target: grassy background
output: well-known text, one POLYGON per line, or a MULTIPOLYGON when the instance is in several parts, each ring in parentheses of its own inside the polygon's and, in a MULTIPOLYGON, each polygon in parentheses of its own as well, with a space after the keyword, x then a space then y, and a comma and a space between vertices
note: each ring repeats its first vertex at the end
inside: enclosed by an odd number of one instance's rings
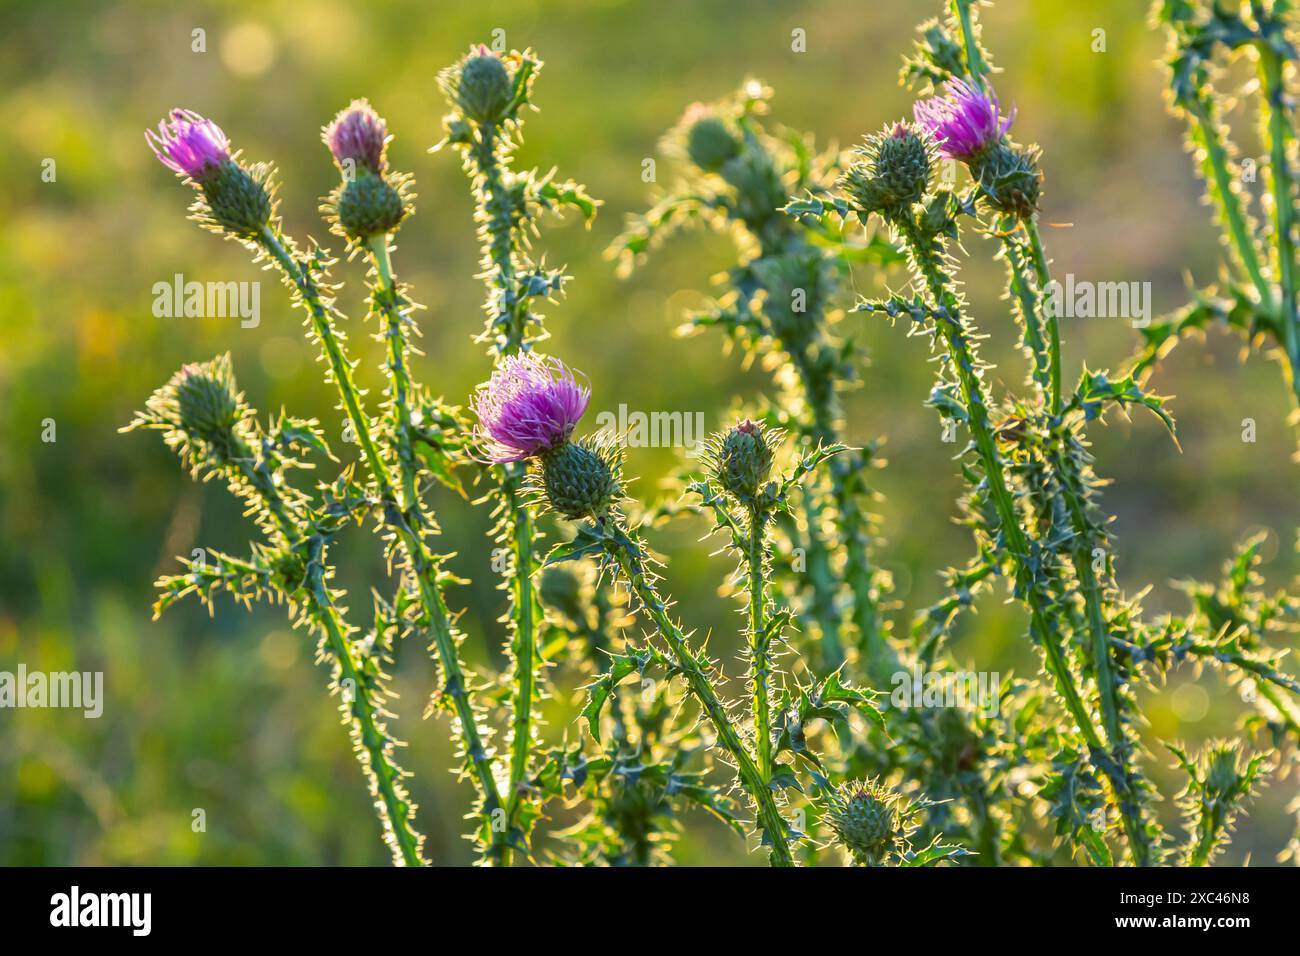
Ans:
MULTIPOLYGON (((341 429, 332 398, 277 282, 263 281, 261 327, 243 330, 235 319, 155 319, 152 286, 178 273, 201 282, 263 279, 236 244, 220 242, 183 218, 189 195, 147 152, 140 132, 177 104, 215 118, 248 157, 280 164, 282 211, 291 234, 326 236, 315 207, 335 179, 318 128, 354 96, 369 96, 396 134, 390 161, 418 177, 418 215, 402 229, 395 265, 427 308, 418 376, 458 402, 489 370, 472 337, 482 323, 470 202, 456 157, 425 150, 442 136, 435 72, 495 29, 546 59, 520 160, 575 177, 606 203, 593 227, 552 227, 538 247, 575 276, 567 301, 548 311, 553 350, 591 377, 594 409, 703 410, 712 429, 734 397, 754 396, 765 382, 707 336, 681 341, 669 332, 733 251, 723 236, 695 235, 663 252, 629 282, 617 279, 601 251, 648 198, 640 163, 689 101, 723 96, 750 73, 775 87, 774 119, 844 145, 909 109, 895 74, 916 22, 938 11, 935 0, 788 3, 600 2, 357 5, 336 0, 18 4, 0 5, 0 177, 0 613, 0 670, 104 670, 107 700, 101 720, 59 710, 0 712, 0 863, 383 863, 388 856, 311 650, 274 607, 207 615, 194 604, 150 621, 151 581, 197 545, 244 551, 250 531, 221 488, 193 485, 153 437, 115 432, 180 363, 230 349, 249 399, 266 413, 283 405, 341 429), (807 53, 791 52, 792 29, 807 31, 807 53), (191 832, 192 809, 206 810, 207 833, 191 832), (206 53, 190 51, 195 28, 206 30, 206 53), (56 421, 57 442, 41 442, 43 420, 56 421), (41 181, 42 162, 56 160, 57 182, 41 181)), ((1045 146, 1046 198, 1046 239, 1058 273, 1097 281, 1152 281, 1157 314, 1184 302, 1183 274, 1210 281, 1218 254, 1179 130, 1161 107, 1160 37, 1133 0, 1003 0, 984 17, 1005 104, 1018 107, 1017 138, 1045 146), (1094 29, 1105 29, 1106 52, 1093 52, 1094 29)), ((1214 337, 1178 351, 1155 379, 1180 421, 1181 453, 1154 419, 1116 420, 1094 433, 1126 589, 1152 585, 1151 610, 1182 608, 1170 579, 1211 575, 1246 530, 1270 528, 1278 583, 1295 572, 1296 480, 1281 372, 1264 358, 1240 359, 1237 341, 1214 337), (1258 422, 1257 443, 1239 440, 1244 417, 1258 422)), ((933 413, 921 405, 931 386, 926 344, 884 324, 859 325, 870 358, 863 388, 849 400, 849 440, 885 437, 882 561, 899 581, 900 621, 938 594, 936 571, 968 555, 968 534, 949 523, 959 485, 933 413)), ((445 728, 420 723, 431 670, 415 645, 400 660, 398 713, 431 857, 446 864, 471 858, 460 833, 469 790, 453 781, 445 728)), ((500 595, 492 589, 484 512, 437 499, 456 569, 475 583, 455 593, 475 663, 498 666, 500 595)), ((727 570, 687 526, 655 538, 671 559, 669 582, 696 627, 731 633, 736 618, 715 589, 727 570)), ((1240 708, 1219 681, 1187 675, 1147 702, 1153 733, 1196 741, 1229 728, 1240 708)), ((1011 316, 998 297, 1002 273, 982 239, 970 238, 967 278, 976 318, 988 332, 993 384, 1022 384, 1011 316)), ((1002 671, 1030 668, 1020 615, 996 597, 965 623, 959 651, 1002 671)), ((1135 344, 1123 320, 1076 319, 1065 325, 1065 369, 1113 367, 1135 344)), ((1267 791, 1229 859, 1269 862, 1286 841, 1288 782, 1267 791)), ((692 817, 679 855, 686 862, 756 862, 719 825, 692 817)), ((340 548, 356 610, 382 571, 368 538, 340 548)), ((629 463, 644 493, 674 461, 668 452, 634 449, 629 463)), ((364 380, 378 384, 379 349, 358 322, 350 331, 364 380)), ((360 304, 360 270, 340 265, 345 310, 360 304)), ((883 280, 861 269, 855 282, 865 292, 883 280)))

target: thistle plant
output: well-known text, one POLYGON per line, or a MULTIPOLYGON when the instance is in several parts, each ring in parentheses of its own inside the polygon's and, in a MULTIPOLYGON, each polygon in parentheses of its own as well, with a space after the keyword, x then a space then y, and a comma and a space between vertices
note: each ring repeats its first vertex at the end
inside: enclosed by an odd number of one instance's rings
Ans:
MULTIPOLYGON (((839 394, 855 384, 854 344, 838 325, 842 314, 834 302, 843 279, 845 260, 884 262, 897 256, 891 246, 877 239, 831 248, 821 230, 779 214, 792 192, 824 193, 833 182, 838 156, 834 149, 818 153, 811 139, 785 129, 768 130, 762 121, 772 92, 756 80, 748 80, 736 94, 715 104, 694 104, 664 138, 663 149, 679 171, 680 181, 643 216, 635 218, 609 251, 625 275, 650 251, 685 226, 700 224, 729 234, 735 241, 741 260, 727 275, 722 296, 688 318, 684 333, 717 327, 751 359, 772 372, 779 392, 762 416, 772 424, 789 429, 803 441, 831 446, 842 440, 843 422, 839 394)), ((889 585, 872 554, 874 527, 866 469, 874 463, 874 447, 844 451, 831 462, 828 480, 818 478, 808 486, 801 510, 802 527, 790 529, 784 553, 807 553, 807 572, 784 575, 787 585, 807 593, 799 612, 810 643, 830 669, 845 661, 851 644, 865 660, 881 653, 888 625, 882 608, 889 585)))
POLYGON ((1060 822, 1058 829, 1098 863, 1112 862, 1104 837, 1110 807, 1117 815, 1132 863, 1145 866, 1163 860, 1168 841, 1154 814, 1155 793, 1138 766, 1143 749, 1135 729, 1140 716, 1130 688, 1134 677, 1115 645, 1116 636, 1142 629, 1139 607, 1118 592, 1084 427, 1111 407, 1145 406, 1174 428, 1162 397, 1146 392, 1132 374, 1118 378, 1084 369, 1072 396, 1062 386, 1059 319, 1048 298, 1051 276, 1034 217, 1042 195, 1036 148, 1018 147, 1008 136, 1011 126, 989 81, 992 60, 980 44, 974 3, 954 0, 947 20, 924 24, 915 56, 904 66, 904 80, 919 82, 932 96, 915 104, 915 124, 892 123, 866 140, 829 201, 814 195, 786 206, 791 215, 883 220, 907 255, 915 294, 859 303, 856 310, 905 320, 930 333, 942 370, 930 403, 971 433, 961 469, 972 487, 963 503, 966 521, 976 532, 979 557, 968 572, 986 563, 1005 576, 1029 615, 1029 634, 1039 649, 1058 702, 1074 726, 1061 738, 1043 794, 1060 822), (1032 394, 995 400, 977 350, 977 335, 950 250, 966 219, 998 240, 1008 271, 1007 299, 1016 304, 1032 394), (966 165, 973 185, 963 194, 936 186, 934 168, 940 157, 966 165), (1094 795, 1080 804, 1080 791, 1094 795))
MULTIPOLYGON (((512 165, 533 83, 543 63, 529 51, 499 55, 481 45, 439 75, 439 84, 453 110, 444 120, 447 136, 434 150, 448 146, 459 151, 475 199, 475 220, 482 253, 486 324, 477 341, 487 344, 489 356, 499 362, 508 382, 525 383, 528 374, 545 374, 530 359, 532 346, 546 336, 536 306, 561 294, 567 276, 532 260, 528 248, 541 212, 577 208, 589 223, 598 205, 577 182, 555 182, 553 174, 514 170, 512 165)), ((495 490, 490 496, 497 521, 494 538, 512 556, 501 587, 510 594, 508 657, 512 660, 512 716, 509 740, 510 758, 506 823, 524 845, 535 818, 536 807, 525 807, 532 750, 538 745, 536 708, 542 692, 543 663, 538 644, 541 612, 535 581, 541 537, 523 489, 525 474, 520 462, 528 453, 509 441, 528 443, 528 429, 545 426, 547 411, 571 415, 570 429, 585 408, 587 392, 564 392, 575 405, 562 409, 517 410, 501 419, 504 409, 478 409, 481 422, 493 421, 502 434, 492 434, 495 490), (528 419, 531 410, 543 414, 537 423, 528 419)), ((503 404, 509 401, 496 388, 482 394, 503 404)))
MULTIPOLYGON (((392 744, 383 732, 382 688, 385 647, 411 632, 428 635, 442 678, 430 709, 452 711, 465 774, 475 782, 479 823, 475 837, 487 857, 501 860, 507 834, 492 821, 501 804, 486 727, 459 652, 460 637, 442 591, 449 576, 429 542, 438 529, 422 498, 423 486, 433 479, 460 488, 454 469, 464 456, 456 410, 429 395, 409 377, 411 306, 393 276, 390 256, 392 233, 410 211, 409 179, 388 170, 385 154, 388 139, 383 121, 365 103, 354 103, 326 128, 324 138, 343 180, 323 207, 333 229, 346 237, 352 253, 365 252, 371 262, 372 314, 382 326, 376 335, 388 345, 386 400, 376 417, 369 414, 355 379, 327 271, 334 261, 314 243, 304 253, 281 229, 269 165, 244 165, 216 124, 187 111, 176 111, 149 140, 159 158, 197 191, 191 218, 250 249, 256 260, 278 269, 295 303, 305 311, 309 338, 319 346, 350 435, 360 448, 361 459, 312 496, 285 482, 286 453, 300 447, 325 448, 317 430, 286 417, 276 445, 242 443, 229 461, 216 455, 212 443, 184 444, 175 437, 186 432, 153 409, 134 424, 163 429, 197 475, 220 474, 240 493, 231 476, 253 468, 264 494, 249 504, 275 546, 305 551, 311 600, 301 621, 326 635, 323 649, 337 659, 342 678, 352 682, 345 716, 359 724, 354 730, 371 787, 383 795, 385 831, 398 862, 422 863, 418 839, 406 833, 412 809, 401 791, 401 774, 388 757, 392 744), (388 560, 399 570, 393 599, 379 602, 369 648, 355 648, 335 594, 326 585, 333 572, 325 563, 328 536, 348 521, 368 522, 381 537, 388 560)), ((258 551, 250 561, 218 567, 216 576, 190 562, 189 575, 162 579, 159 611, 181 594, 197 590, 206 601, 223 589, 245 602, 262 594, 303 606, 302 583, 272 576, 259 588, 233 572, 242 565, 255 570, 266 562, 258 551)))
POLYGON ((474 200, 486 320, 477 335, 490 363, 464 414, 418 381, 418 306, 395 272, 396 235, 415 209, 414 179, 391 166, 389 125, 367 100, 353 100, 321 132, 340 181, 319 207, 350 262, 365 263, 369 320, 382 347, 382 400, 371 409, 345 334, 328 250, 283 232, 273 167, 244 161, 214 121, 177 109, 145 136, 161 162, 195 192, 192 217, 279 273, 317 348, 353 453, 336 459, 319 421, 280 414, 264 422, 238 388, 229 355, 186 365, 152 395, 127 429, 157 429, 195 479, 221 481, 245 507, 258 536, 244 557, 210 549, 159 580, 155 614, 192 594, 212 611, 218 596, 285 603, 294 623, 316 639, 395 864, 428 863, 392 732, 388 673, 399 641, 426 640, 438 670, 427 713, 448 714, 461 777, 474 789, 471 838, 480 864, 658 865, 671 862, 686 810, 702 809, 779 866, 830 863, 901 866, 1054 862, 1056 844, 1036 838, 1045 823, 1071 854, 1097 865, 1212 864, 1265 779, 1296 771, 1300 687, 1284 659, 1300 603, 1260 575, 1262 537, 1246 539, 1215 583, 1182 583, 1189 610, 1154 618, 1120 590, 1088 432, 1112 410, 1145 407, 1175 433, 1168 401, 1147 388, 1148 373, 1181 335, 1214 319, 1275 338, 1295 383, 1297 348, 1288 3, 1253 0, 1235 7, 1166 0, 1157 13, 1172 33, 1173 106, 1188 118, 1231 253, 1223 288, 1198 290, 1190 307, 1143 331, 1144 349, 1121 375, 1083 367, 1072 387, 1065 378, 1050 266, 1036 223, 1046 198, 1038 148, 1015 142, 1016 115, 998 97, 1015 88, 982 45, 974 0, 951 0, 943 17, 922 24, 902 76, 918 92, 911 118, 890 119, 853 150, 824 149, 766 119, 770 91, 754 80, 720 102, 692 106, 663 140, 678 180, 612 247, 624 271, 681 227, 698 223, 730 235, 738 255, 716 298, 687 321, 690 332, 714 327, 772 375, 772 391, 710 439, 705 457, 682 468, 672 506, 635 500, 619 435, 580 432, 593 385, 550 354, 542 310, 560 298, 569 277, 532 256, 544 213, 575 209, 589 222, 598 205, 579 184, 514 166, 541 59, 476 47, 438 77, 450 107, 439 147, 459 152, 474 200), (897 629, 866 477, 877 447, 850 448, 842 398, 861 376, 851 324, 877 316, 929 338, 938 374, 927 403, 968 437, 955 459, 966 488, 956 508, 975 545, 967 563, 943 572, 945 596, 897 629), (465 665, 429 491, 437 484, 492 508, 491 546, 506 556, 505 673, 476 673, 465 665), (985 704, 884 706, 885 685, 959 670, 951 639, 964 612, 1000 584, 1023 611, 1042 672, 1008 679, 985 704), (658 516, 692 516, 735 562, 722 593, 736 602, 738 663, 720 661, 678 612, 651 540, 658 516), (1250 705, 1235 736, 1196 747, 1154 739, 1135 693, 1181 668, 1213 670, 1250 705), (995 242, 1024 362, 1023 389, 995 388, 954 250, 972 229, 995 242), (1271 166, 1270 230, 1251 218, 1223 120, 1217 65, 1240 55, 1255 58, 1271 166), (338 535, 352 524, 374 531, 389 569, 363 636, 335 582, 338 535), (854 268, 901 270, 902 291, 851 301, 854 268), (1173 821, 1147 774, 1167 754, 1185 781, 1173 821), (566 721, 554 732, 540 718, 548 694, 566 721), (960 188, 938 168, 967 170, 960 188))
POLYGON ((1292 408, 1300 407, 1300 320, 1297 310, 1296 230, 1297 226, 1295 100, 1291 90, 1298 53, 1293 39, 1294 13, 1290 0, 1256 0, 1212 3, 1199 0, 1163 0, 1152 7, 1152 19, 1165 28, 1169 38, 1167 102, 1171 111, 1186 123, 1188 148, 1193 154, 1213 208, 1225 253, 1220 283, 1193 290, 1190 304, 1142 329, 1143 344, 1133 363, 1134 374, 1144 375, 1182 339, 1216 322, 1242 334, 1252 345, 1267 343, 1282 365, 1292 393, 1292 408), (1255 194, 1248 184, 1255 182, 1255 159, 1243 160, 1227 116, 1231 104, 1245 99, 1259 122, 1259 140, 1268 153, 1261 163, 1264 188, 1255 194), (1248 88, 1233 89, 1232 68, 1241 62, 1251 66, 1253 77, 1248 88))

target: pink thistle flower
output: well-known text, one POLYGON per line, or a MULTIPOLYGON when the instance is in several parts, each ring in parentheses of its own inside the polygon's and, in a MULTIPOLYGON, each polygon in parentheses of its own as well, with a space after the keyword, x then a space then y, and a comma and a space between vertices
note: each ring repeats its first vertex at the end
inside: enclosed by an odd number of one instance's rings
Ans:
POLYGON ((349 160, 382 175, 386 166, 384 154, 388 136, 385 122, 373 109, 365 99, 352 101, 348 108, 340 112, 323 132, 323 139, 337 163, 342 167, 349 160))
POLYGON ((1014 116, 1001 118, 999 100, 990 86, 986 93, 959 79, 954 79, 945 84, 946 96, 915 102, 913 110, 916 122, 931 133, 939 143, 941 153, 948 158, 968 161, 985 150, 999 143, 1012 124, 1014 116))
POLYGON ((151 149, 163 164, 178 174, 200 181, 218 170, 230 157, 229 142, 223 131, 213 122, 189 110, 173 109, 167 118, 159 123, 158 131, 146 130, 145 138, 151 149))
POLYGON ((540 455, 566 443, 588 407, 591 387, 577 383, 573 372, 559 360, 525 353, 506 357, 492 374, 491 379, 477 388, 472 404, 479 421, 476 434, 489 461, 497 463, 513 462, 540 455))

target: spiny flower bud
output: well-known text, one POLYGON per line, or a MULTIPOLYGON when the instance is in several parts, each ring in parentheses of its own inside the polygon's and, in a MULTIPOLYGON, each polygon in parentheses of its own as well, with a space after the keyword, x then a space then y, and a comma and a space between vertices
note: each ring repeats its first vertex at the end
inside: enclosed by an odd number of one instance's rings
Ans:
POLYGON ((354 177, 341 183, 333 197, 333 211, 345 236, 362 245, 375 236, 392 232, 398 228, 407 212, 407 206, 399 189, 394 187, 387 179, 363 166, 354 177))
POLYGON ((272 212, 272 200, 266 184, 269 171, 262 167, 247 169, 231 155, 227 137, 216 124, 191 111, 175 108, 159 126, 158 132, 146 131, 146 141, 160 161, 179 175, 187 177, 203 193, 202 218, 236 237, 247 239, 259 235, 269 222, 272 212))
POLYGON ((998 211, 1023 219, 1031 218, 1038 209, 1041 193, 1041 173, 1037 164, 1037 156, 1034 151, 1014 148, 1005 144, 998 144, 973 158, 970 162, 971 173, 979 181, 985 201, 998 211))
POLYGON ((206 362, 186 364, 149 398, 147 406, 155 421, 171 430, 170 443, 186 448, 193 463, 209 458, 227 462, 244 444, 235 431, 248 412, 234 378, 229 353, 206 362))
POLYGON ((481 44, 477 51, 466 58, 460 69, 459 76, 456 82, 456 102, 468 117, 480 123, 490 124, 499 122, 505 118, 505 113, 513 98, 513 81, 503 61, 481 44))
POLYGON ((385 122, 371 107, 366 99, 359 99, 352 102, 348 108, 340 112, 330 124, 323 129, 322 137, 339 167, 345 174, 355 176, 360 166, 376 174, 383 175, 387 165, 385 155, 388 136, 385 122))
POLYGON ((747 419, 740 422, 727 433, 720 444, 714 462, 715 477, 727 492, 740 499, 753 499, 770 476, 774 455, 768 437, 760 425, 747 419))
POLYGON ((252 238, 260 235, 269 223, 272 211, 271 198, 265 184, 265 171, 254 173, 233 160, 226 160, 215 174, 206 176, 200 183, 206 203, 206 209, 212 220, 230 234, 240 238, 252 238))
POLYGON ((827 820, 839 840, 860 864, 877 864, 905 836, 897 805, 901 795, 873 780, 849 782, 839 787, 827 802, 827 820))
POLYGON ((609 456, 589 441, 566 442, 542 455, 542 485, 546 498, 557 513, 572 520, 604 517, 621 497, 617 463, 612 464, 609 456))
POLYGON ((740 142, 720 117, 703 105, 697 103, 688 110, 684 120, 687 125, 686 138, 687 153, 692 162, 705 171, 715 172, 740 152, 740 142))
POLYGON ((908 124, 899 122, 892 128, 873 135, 856 150, 857 158, 841 178, 839 185, 862 214, 879 213, 886 216, 901 215, 922 199, 929 184, 932 164, 932 146, 908 124))
POLYGON ((1219 743, 1210 745, 1202 757, 1205 767, 1203 785, 1206 796, 1211 799, 1221 801, 1235 799, 1240 793, 1244 777, 1243 771, 1239 763, 1239 750, 1234 743, 1219 743))

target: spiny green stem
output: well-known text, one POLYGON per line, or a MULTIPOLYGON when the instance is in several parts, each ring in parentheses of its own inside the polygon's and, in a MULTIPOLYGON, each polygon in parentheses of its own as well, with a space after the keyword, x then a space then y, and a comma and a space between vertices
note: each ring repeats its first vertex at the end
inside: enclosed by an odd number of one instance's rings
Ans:
POLYGON ((1260 71, 1270 153, 1270 178, 1273 200, 1273 231, 1280 289, 1283 341, 1290 367, 1290 379, 1295 396, 1300 402, 1300 330, 1297 326, 1295 239, 1295 198, 1288 146, 1290 130, 1287 110, 1283 60, 1269 44, 1259 43, 1260 71))
MULTIPOLYGON (((1070 550, 1072 563, 1082 591, 1100 708, 1110 754, 1119 772, 1110 775, 1135 864, 1142 866, 1151 864, 1151 842, 1142 817, 1142 809, 1130 773, 1130 762, 1122 718, 1123 704, 1110 653, 1110 634, 1104 611, 1102 589, 1092 565, 1093 552, 1098 546, 1098 536, 1087 512, 1087 493, 1074 458, 1063 452, 1069 431, 1060 425, 1049 434, 1049 458, 1060 479, 1062 495, 1068 510, 1074 537, 1070 550)), ((1025 286, 1021 289, 1031 302, 1024 320, 1029 324, 1037 314, 1047 333, 1049 353, 1048 376, 1053 421, 1060 421, 1062 386, 1059 317, 1045 305, 1052 278, 1035 218, 1024 222, 1037 284, 1036 292, 1025 286)))
POLYGON ((749 605, 749 627, 752 691, 752 706, 759 770, 764 780, 770 780, 772 772, 772 749, 769 681, 771 676, 770 643, 766 634, 766 548, 765 533, 767 514, 758 504, 751 503, 749 509, 748 546, 746 554, 748 573, 749 605))
POLYGON ((962 34, 969 74, 979 90, 983 91, 985 87, 983 76, 988 72, 988 66, 983 59, 973 28, 973 20, 971 12, 972 0, 951 0, 952 15, 960 25, 962 34))
POLYGON ((1195 100, 1186 108, 1193 121, 1192 133, 1205 154, 1204 162, 1209 165, 1211 196, 1217 203, 1230 243, 1240 265, 1258 292, 1261 303, 1267 308, 1273 308, 1274 294, 1263 273, 1258 250, 1247 220, 1231 169, 1225 135, 1215 115, 1213 102, 1203 93, 1198 92, 1195 100))
POLYGON ((516 465, 508 465, 509 472, 503 483, 505 506, 510 512, 510 535, 514 545, 514 575, 512 580, 515 629, 510 784, 507 806, 507 819, 513 821, 523 793, 522 786, 528 775, 530 754, 533 741, 533 706, 537 695, 536 670, 539 655, 535 636, 533 575, 534 565, 534 530, 532 514, 523 496, 524 469, 516 465))
MULTIPOLYGON (((508 186, 501 153, 508 150, 508 142, 494 123, 475 124, 475 140, 465 151, 464 165, 476 187, 476 216, 483 253, 484 280, 489 292, 484 306, 488 314, 487 335, 497 353, 503 356, 522 352, 527 347, 529 310, 526 297, 519 294, 516 255, 519 243, 519 220, 523 212, 508 186)), ((523 797, 523 785, 527 779, 534 734, 534 708, 538 695, 538 655, 535 613, 536 596, 533 578, 537 530, 523 491, 524 470, 510 466, 501 480, 505 526, 515 558, 511 588, 513 647, 511 758, 507 818, 512 827, 523 797)))
MULTIPOLYGON (((422 539, 405 519, 392 522, 392 515, 384 515, 406 555, 408 566, 417 581, 422 608, 433 633, 433 644, 444 674, 445 693, 451 696, 458 720, 461 747, 475 772, 481 798, 480 810, 486 831, 491 832, 494 853, 502 853, 506 834, 493 827, 493 814, 500 806, 500 799, 491 765, 491 755, 484 746, 458 650, 458 643, 437 578, 437 568, 422 539)), ((383 502, 398 503, 392 480, 371 435, 369 422, 352 381, 351 365, 331 324, 329 312, 305 266, 291 256, 281 239, 268 227, 262 238, 263 247, 279 266, 298 293, 324 351, 344 408, 383 502)))
MULTIPOLYGON (((376 704, 353 656, 352 646, 328 589, 321 564, 313 559, 300 596, 309 609, 308 613, 321 629, 327 646, 339 669, 335 684, 341 689, 347 681, 352 689, 350 705, 352 735, 369 757, 362 762, 381 806, 385 829, 390 837, 396 863, 411 866, 427 865, 421 853, 423 837, 412 829, 410 818, 413 808, 401 789, 401 771, 394 765, 388 752, 389 738, 379 724, 376 704)), ((303 532, 300 522, 290 511, 266 468, 255 468, 250 451, 236 460, 236 466, 273 518, 280 532, 292 547, 301 543, 303 532)))
POLYGON ((1052 374, 1052 360, 1039 312, 1039 298, 1029 283, 1022 250, 1014 234, 1003 230, 1001 237, 1004 253, 1008 266, 1010 289, 1019 306, 1024 328, 1026 344, 1033 364, 1032 379, 1044 397, 1051 396, 1051 400, 1059 407, 1059 375, 1052 374))
POLYGON ((603 538, 605 547, 649 616, 657 631, 669 646, 678 669, 685 678, 690 689, 706 712, 722 745, 735 762, 740 781, 756 807, 758 823, 770 846, 770 862, 776 866, 793 866, 794 862, 786 837, 787 829, 767 780, 763 776, 715 692, 711 681, 689 649, 686 637, 667 612, 667 607, 654 586, 641 556, 620 528, 618 534, 606 533, 603 538))
MULTIPOLYGON (((896 223, 914 266, 921 275, 936 308, 945 307, 949 315, 934 320, 955 369, 968 413, 969 424, 1010 557, 1015 565, 1018 585, 1031 616, 1031 631, 1044 651, 1047 667, 1068 710, 1092 751, 1106 751, 1103 740, 1082 698, 1065 655, 1052 630, 1048 612, 1049 600, 1028 564, 1029 540, 1020 524, 988 418, 987 405, 970 345, 967 341, 956 296, 947 289, 947 281, 938 268, 929 240, 923 237, 915 221, 908 215, 897 218, 896 223)), ((1118 775, 1108 774, 1123 813, 1129 784, 1118 775)), ((1136 859, 1142 852, 1140 842, 1131 844, 1136 859)))

